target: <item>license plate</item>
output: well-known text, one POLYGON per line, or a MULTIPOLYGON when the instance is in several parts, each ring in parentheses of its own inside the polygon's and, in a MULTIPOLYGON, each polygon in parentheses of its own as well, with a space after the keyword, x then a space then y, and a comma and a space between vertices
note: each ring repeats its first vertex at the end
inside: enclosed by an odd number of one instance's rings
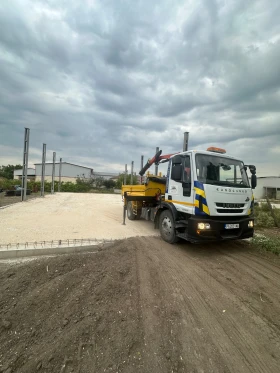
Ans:
POLYGON ((239 228, 239 224, 225 224, 225 229, 235 229, 239 228))

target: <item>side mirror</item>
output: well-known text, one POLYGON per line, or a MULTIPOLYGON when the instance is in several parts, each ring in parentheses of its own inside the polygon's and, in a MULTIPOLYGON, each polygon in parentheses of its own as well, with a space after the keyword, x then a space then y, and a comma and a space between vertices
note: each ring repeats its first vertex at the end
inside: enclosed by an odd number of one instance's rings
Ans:
POLYGON ((180 164, 176 164, 172 167, 171 172, 171 179, 178 182, 181 182, 182 178, 182 165, 180 164))
POLYGON ((251 177, 251 188, 254 189, 256 188, 257 184, 257 179, 256 174, 252 174, 251 177))

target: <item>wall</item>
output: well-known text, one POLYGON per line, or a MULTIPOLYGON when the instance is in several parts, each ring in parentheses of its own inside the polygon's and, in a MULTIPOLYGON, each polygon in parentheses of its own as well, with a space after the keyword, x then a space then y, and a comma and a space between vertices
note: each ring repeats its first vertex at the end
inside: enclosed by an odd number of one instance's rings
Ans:
MULTIPOLYGON (((76 179, 78 178, 61 177, 61 181, 64 182, 69 182, 76 183, 76 179)), ((45 181, 48 182, 52 182, 52 176, 45 176, 45 181)), ((41 176, 36 176, 35 181, 37 182, 41 182, 41 176)), ((59 177, 57 177, 59 176, 55 177, 55 181, 59 181, 59 177)))
MULTIPOLYGON (((14 175, 13 178, 15 180, 21 180, 22 178, 22 169, 18 169, 20 170, 14 170, 13 175, 14 175)), ((28 179, 34 180, 35 176, 35 169, 31 168, 28 168, 27 171, 27 175, 28 179)))
POLYGON ((277 194, 278 198, 280 198, 280 177, 261 177, 257 179, 257 186, 254 192, 255 199, 260 199, 265 198, 265 187, 270 188, 275 188, 279 189, 279 192, 277 189, 277 194))

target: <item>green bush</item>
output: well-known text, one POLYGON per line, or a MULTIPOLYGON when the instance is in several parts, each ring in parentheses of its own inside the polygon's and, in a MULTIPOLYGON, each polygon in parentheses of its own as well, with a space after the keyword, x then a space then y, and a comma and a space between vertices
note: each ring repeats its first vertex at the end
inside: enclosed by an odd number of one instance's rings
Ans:
MULTIPOLYGON (((60 192, 81 193, 86 193, 90 192, 95 193, 100 193, 104 194, 109 193, 114 193, 113 189, 115 183, 109 180, 108 182, 104 181, 104 186, 100 185, 93 187, 93 181, 89 180, 91 181, 81 179, 77 179, 76 183, 70 182, 61 182, 61 187, 60 192), (108 188, 104 188, 106 186, 108 188)), ((0 188, 3 188, 5 190, 13 190, 15 185, 21 185, 21 180, 12 180, 0 178, 0 188)), ((27 186, 33 193, 37 191, 39 194, 41 189, 41 181, 28 181, 27 186)), ((44 182, 44 189, 46 193, 51 193, 51 182, 44 182)), ((58 193, 58 188, 59 182, 55 180, 54 185, 54 191, 58 193)))
MULTIPOLYGON (((274 220, 271 214, 271 212, 267 203, 264 203, 258 206, 255 206, 254 215, 255 213, 255 226, 258 227, 270 228, 275 226, 274 220)), ((278 222, 280 222, 280 209, 274 207, 273 210, 278 222)))
POLYGON ((251 243, 255 245, 262 250, 267 251, 269 251, 277 255, 279 255, 280 253, 280 238, 270 238, 263 236, 254 236, 251 242, 251 243))
POLYGON ((14 186, 17 185, 21 185, 21 181, 19 180, 12 180, 4 178, 1 178, 0 181, 0 188, 3 188, 5 190, 10 190, 14 189, 14 186))
POLYGON ((270 213, 262 211, 259 212, 259 213, 255 215, 255 226, 258 227, 271 228, 275 226, 274 221, 270 213))

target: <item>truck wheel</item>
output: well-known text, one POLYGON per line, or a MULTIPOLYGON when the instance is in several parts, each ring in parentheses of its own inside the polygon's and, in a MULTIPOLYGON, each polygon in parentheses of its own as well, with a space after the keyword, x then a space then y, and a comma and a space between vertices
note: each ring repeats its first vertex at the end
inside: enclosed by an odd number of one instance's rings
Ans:
POLYGON ((127 204, 127 216, 129 220, 139 220, 141 216, 141 211, 142 213, 141 209, 138 209, 137 211, 137 215, 134 214, 133 211, 132 201, 129 201, 127 204))
POLYGON ((135 220, 139 220, 141 217, 142 210, 140 209, 137 210, 137 215, 135 215, 135 220))
POLYGON ((161 212, 159 220, 159 227, 161 236, 163 240, 169 243, 175 243, 178 241, 178 237, 176 235, 174 224, 174 220, 172 214, 169 210, 165 210, 161 212))
POLYGON ((127 218, 130 220, 135 220, 136 216, 136 215, 133 214, 133 212, 132 201, 128 201, 127 206, 127 218))

